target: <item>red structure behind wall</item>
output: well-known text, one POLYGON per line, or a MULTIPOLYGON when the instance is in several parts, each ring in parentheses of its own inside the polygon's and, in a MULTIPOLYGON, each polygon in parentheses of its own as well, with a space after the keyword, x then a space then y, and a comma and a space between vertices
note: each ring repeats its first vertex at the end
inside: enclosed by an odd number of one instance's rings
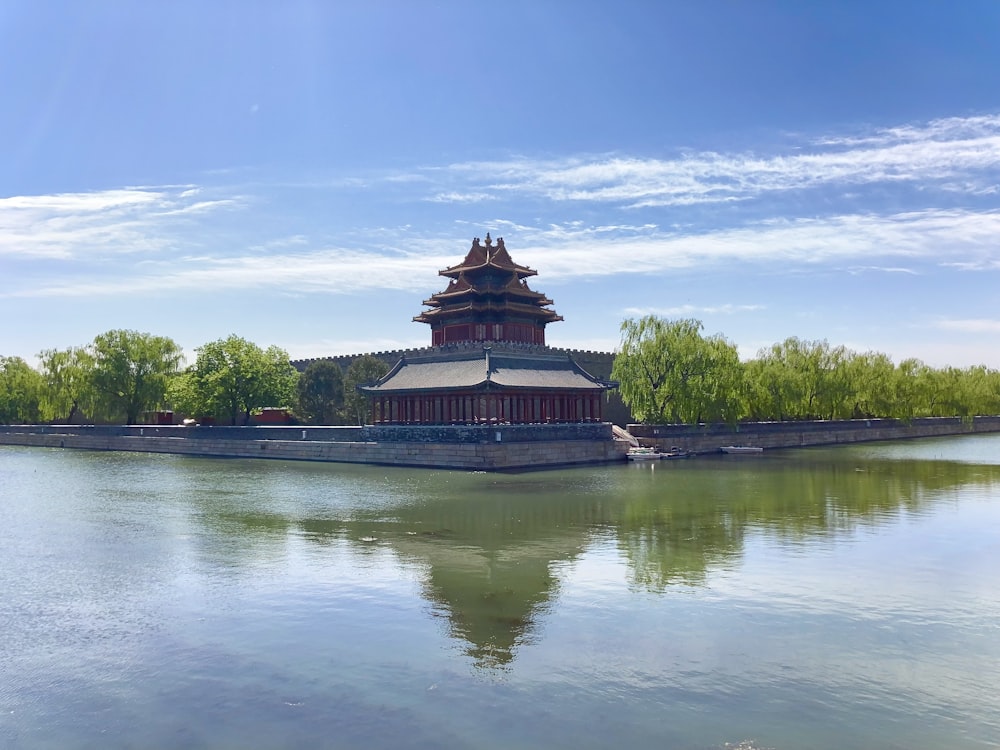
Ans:
POLYGON ((602 422, 602 394, 575 395, 544 393, 507 394, 496 392, 486 394, 470 392, 441 395, 397 395, 377 397, 372 400, 371 423, 376 424, 464 424, 487 423, 519 424, 577 422, 602 422))

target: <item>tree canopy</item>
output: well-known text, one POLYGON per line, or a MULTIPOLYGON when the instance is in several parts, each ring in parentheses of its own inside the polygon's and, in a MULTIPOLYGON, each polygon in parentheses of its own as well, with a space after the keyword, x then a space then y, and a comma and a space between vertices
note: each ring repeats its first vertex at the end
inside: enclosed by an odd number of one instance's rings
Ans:
POLYGON ((94 412, 95 398, 91 374, 93 370, 94 359, 86 347, 72 347, 64 350, 49 349, 38 353, 42 374, 46 382, 48 406, 53 418, 71 424, 81 410, 91 414, 94 412))
POLYGON ((19 357, 0 357, 0 424, 31 423, 39 421, 42 415, 42 407, 45 389, 45 385, 43 377, 19 357))
POLYGON ((158 409, 163 405, 170 377, 176 373, 181 359, 181 350, 170 338, 120 329, 98 335, 89 347, 90 369, 90 381, 94 389, 97 407, 109 418, 115 419, 123 417, 128 424, 136 423, 141 412, 158 409))
MULTIPOLYGON (((866 418, 968 417, 1000 414, 1000 371, 983 366, 934 368, 914 358, 896 363, 879 351, 855 352, 843 346, 791 337, 758 351, 756 357, 741 362, 734 345, 720 335, 704 336, 702 322, 691 319, 672 320, 649 316, 622 322, 622 341, 612 369, 612 377, 620 382, 621 397, 640 421, 681 423, 866 418)), ((113 330, 98 336, 87 346, 40 351, 38 369, 18 357, 0 357, 0 423, 79 420, 136 422, 142 413, 169 407, 193 417, 211 416, 234 424, 246 424, 255 410, 265 407, 296 407, 301 415, 321 423, 364 423, 368 413, 368 401, 356 386, 377 381, 390 367, 371 354, 355 358, 345 374, 330 360, 300 381, 285 351, 275 346, 264 349, 235 335, 200 346, 196 363, 180 372, 181 349, 169 338, 126 330, 113 330)))
POLYGON ((620 394, 637 419, 646 422, 687 423, 748 420, 763 421, 868 418, 910 418, 934 416, 970 416, 1000 413, 1000 372, 984 367, 934 369, 916 359, 903 360, 897 367, 887 355, 876 352, 859 353, 821 341, 807 341, 794 337, 760 350, 755 358, 741 363, 733 346, 719 336, 703 337, 701 322, 689 319, 669 320, 649 316, 636 320, 626 320, 622 325, 622 341, 611 376, 620 381, 620 394))
POLYGON ((343 372, 338 364, 330 360, 317 360, 309 364, 299 377, 297 387, 299 413, 314 424, 340 424, 344 418, 345 389, 343 372))
POLYGON ((368 405, 367 398, 357 390, 357 386, 374 383, 389 371, 389 366, 381 360, 371 355, 364 355, 354 360, 348 368, 344 379, 345 409, 349 420, 357 424, 364 424, 368 413, 368 405))
POLYGON ((651 315, 637 320, 628 319, 622 323, 622 344, 612 370, 612 378, 619 381, 622 398, 639 420, 673 422, 734 421, 739 417, 739 391, 742 375, 738 354, 734 346, 720 336, 702 337, 702 322, 691 319, 667 320, 651 315))
POLYGON ((195 413, 224 416, 231 424, 248 424, 254 410, 265 407, 291 407, 295 400, 295 388, 299 373, 291 366, 287 352, 274 345, 265 349, 234 334, 227 338, 207 343, 197 349, 197 361, 186 376, 189 380, 181 391, 195 413))

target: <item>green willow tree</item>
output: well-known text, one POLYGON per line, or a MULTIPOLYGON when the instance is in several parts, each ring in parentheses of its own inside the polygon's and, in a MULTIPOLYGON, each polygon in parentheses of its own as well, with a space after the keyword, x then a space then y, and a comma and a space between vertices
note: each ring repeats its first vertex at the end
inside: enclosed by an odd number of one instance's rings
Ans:
POLYGON ((297 385, 298 405, 299 413, 312 423, 329 425, 342 423, 344 416, 345 389, 343 373, 339 365, 331 360, 317 360, 309 364, 299 377, 297 385))
POLYGON ((174 392, 183 394, 187 388, 188 407, 194 407, 193 413, 222 416, 232 424, 248 424, 253 411, 265 407, 291 407, 295 402, 295 391, 298 374, 290 363, 287 352, 274 345, 265 349, 234 334, 227 338, 208 343, 197 349, 197 360, 185 377, 191 380, 186 383, 182 382, 174 392))
POLYGON ((0 357, 0 424, 20 424, 37 423, 43 419, 43 407, 46 387, 43 376, 19 357, 0 357))
POLYGON ((46 382, 47 407, 55 419, 71 424, 81 413, 92 414, 94 410, 95 396, 92 381, 94 359, 85 347, 72 347, 64 350, 48 349, 38 353, 42 374, 46 382))
POLYGON ((621 346, 613 364, 611 376, 620 383, 621 396, 637 418, 644 422, 695 423, 706 421, 736 422, 741 416, 740 396, 742 385, 742 367, 735 347, 720 336, 702 337, 702 322, 691 319, 667 320, 651 315, 636 320, 628 319, 623 322, 621 346))
POLYGON ((850 403, 846 404, 847 418, 872 418, 880 415, 896 417, 903 416, 897 413, 897 380, 895 368, 890 358, 884 354, 870 351, 862 354, 851 354, 846 361, 845 368, 851 392, 850 403))
POLYGON ((368 399, 364 394, 358 391, 357 387, 375 382, 388 372, 389 366, 381 360, 371 355, 365 355, 354 360, 348 368, 344 378, 345 411, 348 419, 356 424, 363 425, 368 415, 368 399))
POLYGON ((95 393, 96 410, 105 418, 116 420, 123 418, 127 424, 135 424, 142 412, 158 409, 164 404, 169 380, 176 373, 182 357, 180 347, 169 338, 128 330, 118 329, 98 335, 88 349, 88 354, 92 361, 90 372, 90 381, 95 393))

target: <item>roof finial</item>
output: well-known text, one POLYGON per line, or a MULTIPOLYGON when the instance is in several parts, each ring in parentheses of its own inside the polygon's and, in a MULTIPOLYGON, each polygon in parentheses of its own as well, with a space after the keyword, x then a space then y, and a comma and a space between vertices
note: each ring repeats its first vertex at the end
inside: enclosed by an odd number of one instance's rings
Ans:
POLYGON ((485 245, 489 248, 492 244, 492 242, 489 231, 487 232, 485 240, 485 245))

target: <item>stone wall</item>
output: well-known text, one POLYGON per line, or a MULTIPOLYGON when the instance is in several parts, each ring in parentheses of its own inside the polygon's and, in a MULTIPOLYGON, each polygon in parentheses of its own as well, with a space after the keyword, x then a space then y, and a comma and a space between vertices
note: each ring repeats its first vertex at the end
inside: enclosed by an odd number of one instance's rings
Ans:
MULTIPOLYGON (((83 428, 54 426, 38 428, 13 426, 0 428, 0 444, 70 449, 167 453, 193 456, 298 460, 474 470, 520 469, 620 461, 624 456, 624 445, 611 439, 557 439, 555 432, 547 439, 495 442, 496 428, 483 429, 478 441, 456 439, 451 442, 428 442, 418 439, 374 442, 358 440, 316 439, 312 436, 293 438, 280 428, 242 428, 243 432, 216 428, 105 428, 99 427, 83 428)), ((352 435, 361 439, 361 431, 352 435)), ((500 435, 511 427, 503 427, 500 435)), ((459 428, 464 432, 474 428, 459 428)))
POLYGON ((975 433, 1000 432, 1000 416, 985 416, 970 419, 954 418, 919 418, 909 422, 885 419, 756 423, 735 425, 712 424, 694 425, 629 425, 627 429, 644 445, 654 445, 665 449, 674 446, 698 453, 716 452, 724 445, 745 445, 766 448, 785 448, 966 434, 975 433))
MULTIPOLYGON (((476 470, 522 469, 598 463, 623 460, 627 444, 612 439, 610 423, 603 424, 341 427, 228 427, 78 426, 72 425, 0 426, 0 444, 113 451, 118 450, 204 456, 321 461, 476 470)), ((767 448, 786 448, 979 433, 1000 432, 1000 417, 977 417, 970 420, 955 418, 918 419, 908 423, 893 420, 860 420, 742 424, 735 427, 726 425, 629 425, 630 432, 644 444, 665 448, 676 446, 698 453, 718 452, 723 445, 746 445, 767 448)))
POLYGON ((498 425, 420 425, 316 426, 211 426, 97 425, 31 425, 0 427, 0 436, 4 432, 69 435, 88 437, 174 438, 196 441, 288 441, 365 443, 374 442, 417 443, 511 443, 516 442, 612 440, 611 423, 556 423, 552 424, 498 425))

